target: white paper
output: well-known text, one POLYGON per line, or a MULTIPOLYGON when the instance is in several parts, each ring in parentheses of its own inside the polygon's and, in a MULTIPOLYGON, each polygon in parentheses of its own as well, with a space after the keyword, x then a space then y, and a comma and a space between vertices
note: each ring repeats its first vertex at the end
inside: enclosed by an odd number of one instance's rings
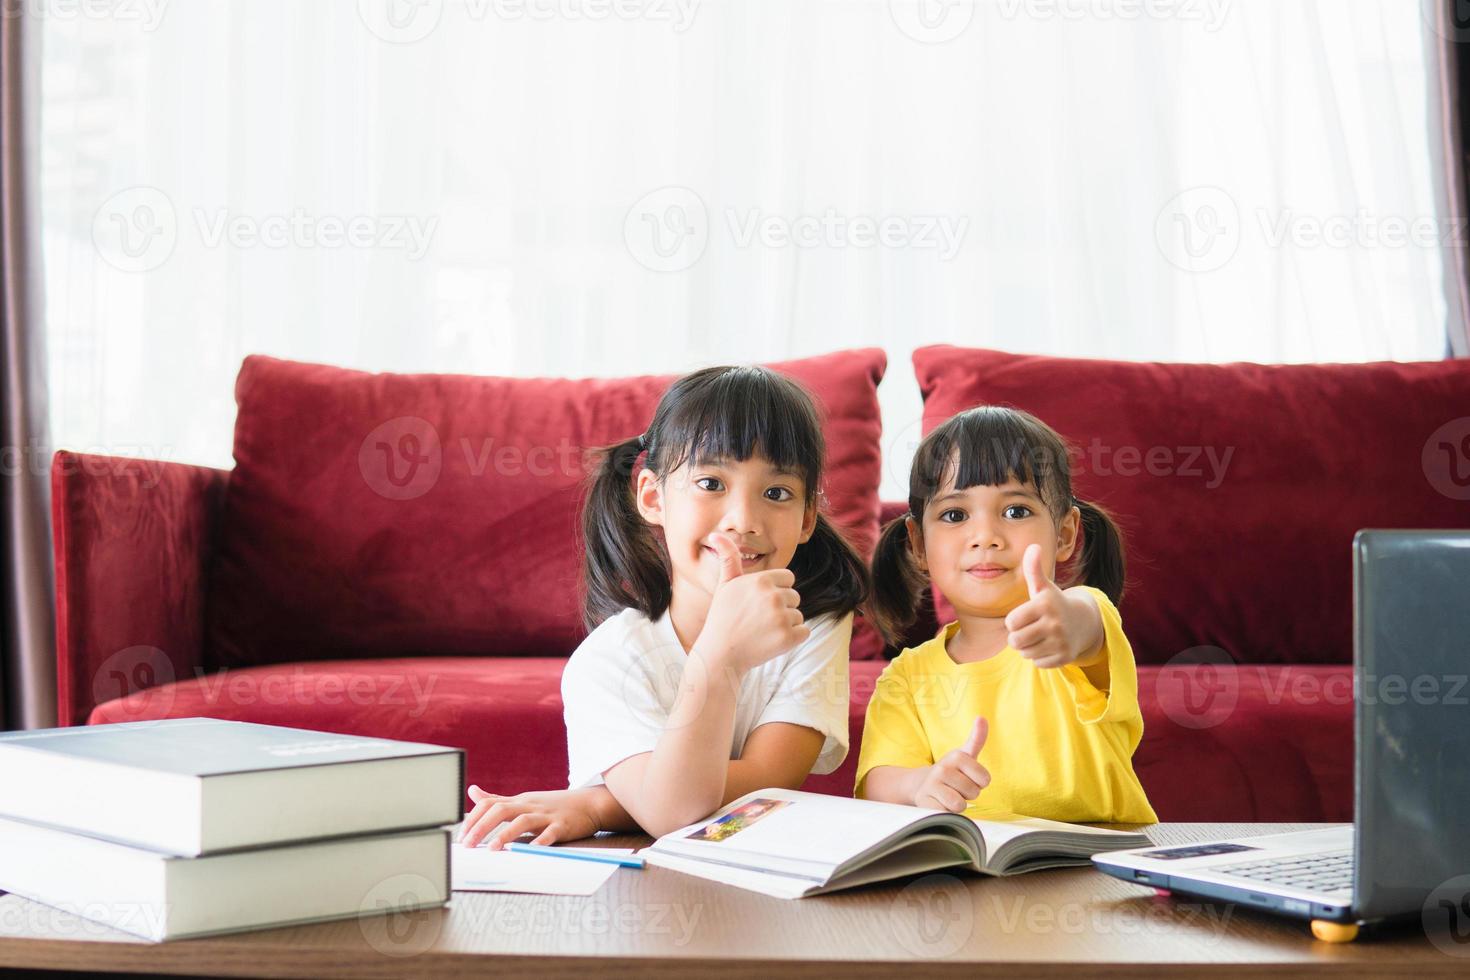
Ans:
MULTIPOLYGON (((570 895, 590 895, 597 891, 620 866, 608 863, 587 861, 502 850, 493 851, 484 846, 468 847, 455 841, 451 846, 451 888, 455 891, 480 891, 570 895)), ((624 855, 632 853, 632 849, 622 848, 582 849, 604 855, 624 855)))
POLYGON ((784 899, 799 899, 818 885, 812 881, 722 865, 666 853, 649 852, 646 861, 651 865, 784 899))
POLYGON ((987 854, 993 855, 1005 844, 1028 833, 1047 832, 1058 835, 1104 838, 1105 843, 1098 846, 1109 846, 1105 839, 1129 836, 1131 832, 1102 828, 1098 828, 1035 817, 996 813, 982 813, 969 818, 980 827, 987 849, 987 854))

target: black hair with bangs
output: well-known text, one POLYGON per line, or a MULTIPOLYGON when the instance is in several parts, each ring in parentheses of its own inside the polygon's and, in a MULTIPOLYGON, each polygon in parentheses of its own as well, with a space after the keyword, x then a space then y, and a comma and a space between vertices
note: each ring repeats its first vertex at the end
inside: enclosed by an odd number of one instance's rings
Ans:
MULTIPOLYGON (((672 570, 664 542, 638 513, 632 477, 640 461, 661 480, 686 463, 698 464, 720 460, 745 461, 757 456, 803 479, 807 506, 819 501, 826 451, 819 413, 810 394, 794 380, 760 366, 724 366, 703 369, 676 380, 661 398, 646 432, 601 450, 601 460, 592 477, 582 518, 585 547, 583 561, 583 620, 589 630, 626 607, 637 608, 651 619, 660 617, 670 604, 672 570)), ((852 612, 868 600, 869 572, 859 553, 820 511, 810 540, 798 547, 790 563, 804 618, 852 612)))

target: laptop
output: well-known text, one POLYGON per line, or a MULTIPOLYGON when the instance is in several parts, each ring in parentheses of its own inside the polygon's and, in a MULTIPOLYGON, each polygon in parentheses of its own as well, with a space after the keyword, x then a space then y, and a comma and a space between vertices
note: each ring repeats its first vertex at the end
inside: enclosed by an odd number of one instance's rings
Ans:
POLYGON ((1355 745, 1355 824, 1300 832, 1114 852, 1093 857, 1094 866, 1113 876, 1151 887, 1312 920, 1319 938, 1353 938, 1357 924, 1421 915, 1429 895, 1453 878, 1470 873, 1470 594, 1470 531, 1362 530, 1353 540, 1355 745), (1349 924, 1340 933, 1320 922, 1349 924))

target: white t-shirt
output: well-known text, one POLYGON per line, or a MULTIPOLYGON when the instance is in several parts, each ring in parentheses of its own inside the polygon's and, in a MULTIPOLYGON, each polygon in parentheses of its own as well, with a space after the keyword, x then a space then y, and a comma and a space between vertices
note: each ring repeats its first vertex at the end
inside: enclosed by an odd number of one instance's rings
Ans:
MULTIPOLYGON (((596 627, 570 657, 561 680, 569 759, 569 789, 603 784, 603 774, 625 759, 653 751, 668 722, 688 659, 667 612, 656 621, 629 607, 596 627)), ((817 617, 809 622, 810 635, 803 643, 749 671, 743 679, 736 707, 729 758, 738 759, 752 730, 768 722, 784 722, 809 727, 823 734, 825 740, 812 772, 829 773, 840 765, 848 752, 848 654, 853 615, 817 617)))

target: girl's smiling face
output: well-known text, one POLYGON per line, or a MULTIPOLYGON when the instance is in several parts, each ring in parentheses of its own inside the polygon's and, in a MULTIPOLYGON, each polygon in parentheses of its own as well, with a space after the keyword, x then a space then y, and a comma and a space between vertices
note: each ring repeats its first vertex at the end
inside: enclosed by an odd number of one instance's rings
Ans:
POLYGON ((720 579, 720 560, 712 540, 718 535, 728 536, 742 550, 742 573, 788 567, 797 547, 811 538, 817 519, 816 499, 809 500, 804 478, 797 472, 777 468, 758 454, 746 460, 712 459, 687 461, 661 481, 653 471, 645 468, 639 473, 636 496, 639 513, 651 524, 662 527, 673 570, 674 587, 677 591, 682 583, 712 595, 720 579))
POLYGON ((958 612, 968 615, 1001 618, 1030 597, 1020 563, 1029 544, 1041 546, 1043 570, 1054 579, 1056 564, 1067 560, 1075 549, 1081 516, 1077 507, 1070 507, 1059 527, 1035 486, 1012 479, 997 486, 979 485, 957 491, 952 474, 925 507, 921 527, 909 518, 909 540, 917 562, 958 612))

